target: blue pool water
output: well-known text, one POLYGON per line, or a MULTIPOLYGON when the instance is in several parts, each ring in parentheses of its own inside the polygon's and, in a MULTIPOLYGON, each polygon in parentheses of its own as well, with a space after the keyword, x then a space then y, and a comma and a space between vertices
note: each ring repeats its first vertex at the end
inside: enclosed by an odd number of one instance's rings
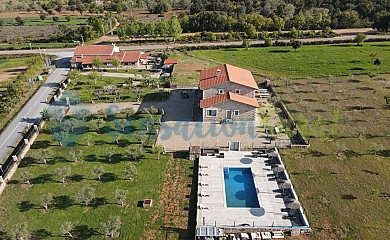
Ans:
POLYGON ((226 197, 227 207, 246 208, 260 208, 252 173, 251 168, 228 168, 226 167, 223 169, 224 173, 225 193, 226 197))

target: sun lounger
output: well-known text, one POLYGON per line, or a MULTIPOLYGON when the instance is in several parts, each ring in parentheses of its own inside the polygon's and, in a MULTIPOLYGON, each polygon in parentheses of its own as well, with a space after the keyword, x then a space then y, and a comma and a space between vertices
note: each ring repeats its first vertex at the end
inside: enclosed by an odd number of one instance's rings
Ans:
POLYGON ((272 236, 270 232, 261 232, 261 238, 264 239, 272 239, 272 236))

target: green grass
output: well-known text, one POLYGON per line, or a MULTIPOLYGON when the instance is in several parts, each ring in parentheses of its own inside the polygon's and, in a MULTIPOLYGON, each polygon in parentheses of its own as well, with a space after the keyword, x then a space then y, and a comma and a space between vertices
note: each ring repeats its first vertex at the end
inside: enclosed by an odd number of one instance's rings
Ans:
POLYGON ((137 101, 138 93, 140 97, 140 101, 160 101, 167 98, 169 93, 161 89, 151 88, 147 88, 142 86, 138 86, 131 88, 128 85, 129 83, 128 78, 124 78, 110 77, 103 76, 101 80, 97 80, 96 85, 86 75, 82 75, 77 81, 75 85, 69 89, 73 91, 80 96, 81 101, 85 102, 89 102, 91 98, 95 102, 112 102, 116 99, 117 102, 122 102, 137 101), (109 85, 115 86, 119 89, 124 90, 119 94, 115 94, 108 92, 104 92, 104 87, 109 85), (99 97, 93 94, 94 91, 103 91, 99 97), (125 83, 127 86, 124 86, 125 83))
MULTIPOLYGON (((38 17, 22 17, 22 18, 25 22, 24 26, 32 26, 53 25, 83 25, 88 23, 88 17, 86 16, 72 16, 72 18, 70 22, 66 21, 65 17, 63 16, 57 16, 59 19, 58 23, 53 21, 53 16, 47 16, 45 20, 42 20, 38 17)), ((4 26, 12 26, 12 25, 16 24, 15 18, 0 18, 0 19, 4 21, 4 26)))
MULTIPOLYGON (((139 239, 147 229, 158 229, 162 223, 160 219, 151 224, 151 217, 159 213, 159 197, 163 184, 165 168, 168 156, 162 156, 158 162, 156 154, 150 154, 150 148, 146 148, 147 153, 141 161, 133 162, 126 157, 125 147, 136 144, 130 133, 123 134, 118 146, 113 140, 112 135, 115 130, 113 121, 106 120, 106 130, 99 132, 87 128, 87 132, 93 135, 90 147, 82 140, 86 133, 82 129, 86 126, 84 122, 79 122, 75 132, 70 134, 68 146, 60 147, 57 142, 52 141, 51 129, 55 129, 56 125, 48 124, 33 145, 27 156, 23 161, 12 181, 1 196, 0 208, 5 210, 0 212, 0 218, 8 220, 0 223, 1 229, 9 234, 14 224, 27 221, 29 231, 39 239, 44 239, 46 235, 51 239, 63 239, 60 233, 60 225, 67 221, 72 222, 75 227, 74 234, 79 239, 102 239, 100 223, 106 221, 109 215, 120 216, 122 223, 120 231, 120 239, 139 239), (83 187, 91 187, 95 189, 95 200, 88 208, 74 201, 76 194, 83 187), (41 160, 32 157, 40 147, 49 149, 54 153, 51 161, 46 166, 41 160), (68 180, 63 184, 53 175, 53 171, 64 166, 71 166, 72 172, 68 180), (129 191, 126 207, 122 208, 113 198, 113 194, 116 189, 124 189, 129 191), (135 181, 128 181, 122 173, 123 168, 129 164, 135 164, 138 170, 138 176, 135 181), (39 204, 42 194, 52 193, 56 200, 47 213, 39 204), (68 153, 71 148, 83 150, 82 162, 73 162, 68 153), (91 173, 93 166, 103 166, 106 173, 102 181, 97 180, 91 173), (150 210, 137 207, 138 202, 146 198, 153 198, 154 205, 150 210), (27 171, 32 174, 32 187, 20 183, 21 173, 27 171), (103 151, 110 146, 118 147, 112 161, 108 162, 103 151), (68 147, 73 143, 74 147, 68 147)), ((126 131, 142 130, 141 121, 146 115, 137 117, 129 123, 126 131)), ((123 116, 114 116, 119 118, 123 116)))
MULTIPOLYGON (((9 50, 17 50, 28 49, 26 50, 33 49, 39 49, 54 48, 73 47, 77 46, 79 44, 75 43, 32 43, 30 47, 30 44, 0 44, 0 51, 9 50)), ((0 53, 1 55, 1 51, 0 53)))
POLYGON ((318 46, 312 45, 304 45, 295 52, 291 47, 274 47, 250 48, 248 51, 242 48, 236 49, 211 50, 191 51, 190 54, 214 60, 223 63, 227 63, 244 68, 263 75, 277 77, 298 78, 332 76, 360 74, 366 74, 389 73, 390 69, 385 62, 390 61, 390 42, 382 42, 378 43, 366 43, 361 47, 350 44, 342 44, 322 45, 318 46), (383 64, 379 66, 373 66, 374 59, 369 56, 377 53, 383 64))
POLYGON ((132 69, 128 68, 130 69, 117 69, 119 70, 113 69, 106 69, 107 72, 118 73, 127 73, 131 74, 144 75, 144 74, 149 75, 155 73, 151 70, 147 69, 132 69))
MULTIPOLYGON (((25 66, 29 58, 25 58, 20 57, 16 58, 0 58, 0 70, 14 67, 18 67, 25 66)), ((1 44, 0 46, 1 48, 1 44)))

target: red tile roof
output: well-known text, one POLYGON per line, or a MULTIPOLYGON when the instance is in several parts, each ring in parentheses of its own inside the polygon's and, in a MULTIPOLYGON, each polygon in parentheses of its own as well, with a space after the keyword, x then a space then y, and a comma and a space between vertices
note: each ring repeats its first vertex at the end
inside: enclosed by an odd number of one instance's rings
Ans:
POLYGON ((178 59, 177 59, 171 58, 173 59, 166 59, 164 60, 164 64, 177 64, 178 63, 178 59))
POLYGON ((200 89, 203 90, 227 82, 231 82, 249 87, 256 89, 259 89, 250 71, 227 64, 200 71, 200 89), (217 72, 219 68, 219 75, 217 72))
POLYGON ((200 100, 200 108, 206 108, 216 104, 228 101, 233 101, 248 105, 255 107, 259 107, 259 105, 256 99, 254 99, 244 96, 236 94, 230 92, 226 92, 228 93, 218 95, 205 99, 200 100))
POLYGON ((91 56, 104 55, 112 55, 114 51, 115 46, 113 45, 91 45, 89 46, 77 46, 75 49, 74 55, 87 55, 91 56))
POLYGON ((143 52, 140 56, 140 59, 147 59, 149 55, 150 54, 144 53, 143 52))
POLYGON ((141 53, 139 52, 125 52, 125 54, 123 58, 122 62, 132 62, 130 63, 138 62, 140 58, 141 53))

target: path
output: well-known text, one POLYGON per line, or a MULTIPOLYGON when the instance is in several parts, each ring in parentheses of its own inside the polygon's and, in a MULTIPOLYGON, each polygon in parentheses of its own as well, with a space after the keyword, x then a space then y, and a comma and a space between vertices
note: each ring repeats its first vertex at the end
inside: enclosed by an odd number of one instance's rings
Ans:
POLYGON ((0 162, 4 162, 4 158, 10 150, 12 150, 15 145, 22 135, 25 128, 34 124, 38 122, 41 117, 41 113, 43 109, 49 106, 49 104, 45 103, 45 99, 56 89, 58 88, 58 83, 66 76, 69 69, 68 58, 57 60, 57 69, 51 74, 47 80, 28 102, 19 112, 9 125, 3 131, 0 136, 0 162))

